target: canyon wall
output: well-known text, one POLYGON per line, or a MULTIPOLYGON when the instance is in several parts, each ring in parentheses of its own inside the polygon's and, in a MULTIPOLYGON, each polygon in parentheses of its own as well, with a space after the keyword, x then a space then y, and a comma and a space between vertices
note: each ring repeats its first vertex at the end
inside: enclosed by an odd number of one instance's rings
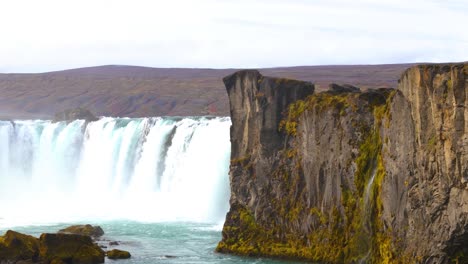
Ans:
POLYGON ((241 71, 224 78, 229 97, 232 122, 231 133, 232 152, 230 169, 231 191, 231 206, 223 230, 223 238, 216 250, 220 252, 256 256, 266 256, 338 263, 448 263, 453 262, 466 263, 468 255, 468 161, 468 117, 467 108, 468 64, 447 64, 443 65, 422 65, 413 67, 403 72, 397 89, 371 89, 362 92, 347 86, 331 85, 331 91, 314 93, 314 86, 307 82, 261 76, 257 71, 241 71))

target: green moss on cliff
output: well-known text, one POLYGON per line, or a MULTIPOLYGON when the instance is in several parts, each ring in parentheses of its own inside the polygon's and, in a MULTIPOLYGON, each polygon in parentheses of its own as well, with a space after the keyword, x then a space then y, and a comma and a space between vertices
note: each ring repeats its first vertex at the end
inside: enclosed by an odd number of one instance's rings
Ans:
POLYGON ((382 102, 369 96, 362 100, 359 93, 345 94, 322 93, 310 96, 304 100, 298 101, 290 106, 286 117, 280 124, 279 130, 296 137, 300 118, 305 111, 314 111, 315 115, 329 110, 338 118, 342 118, 349 113, 361 111, 372 111, 373 123, 356 128, 361 135, 359 142, 356 142, 359 153, 355 160, 350 161, 349 165, 355 164, 354 186, 341 185, 341 199, 331 211, 323 211, 319 208, 308 206, 300 153, 295 145, 297 140, 293 138, 283 153, 283 158, 272 172, 272 181, 286 194, 282 197, 270 196, 270 207, 275 215, 270 219, 256 219, 247 206, 238 204, 231 208, 223 232, 223 241, 219 243, 217 251, 252 256, 266 256, 299 259, 331 263, 355 263, 363 260, 369 263, 412 263, 398 255, 398 247, 392 239, 390 230, 385 229, 382 219, 383 207, 381 197, 382 185, 386 172, 382 154, 382 142, 381 131, 384 120, 391 120, 388 107, 395 92, 375 93, 388 99, 382 102), (306 218, 310 225, 304 232, 299 227, 306 218))
POLYGON ((346 115, 346 109, 353 105, 349 102, 352 97, 356 97, 356 94, 342 93, 338 94, 329 92, 323 92, 321 93, 313 94, 303 100, 299 100, 294 103, 290 104, 288 110, 284 119, 280 122, 279 126, 279 130, 283 131, 289 135, 296 136, 297 134, 297 126, 299 121, 299 117, 307 110, 311 110, 314 109, 319 112, 330 109, 332 106, 334 109, 334 113, 340 116, 346 115))

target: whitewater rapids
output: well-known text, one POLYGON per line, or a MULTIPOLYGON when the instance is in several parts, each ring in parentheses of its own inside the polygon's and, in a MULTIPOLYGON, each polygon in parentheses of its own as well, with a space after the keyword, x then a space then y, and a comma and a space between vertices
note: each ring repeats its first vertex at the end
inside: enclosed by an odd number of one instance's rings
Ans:
POLYGON ((0 226, 17 226, 95 220, 132 220, 144 222, 168 222, 181 221, 211 223, 222 223, 229 208, 229 180, 228 175, 230 151, 229 128, 231 124, 230 119, 225 117, 211 118, 206 117, 196 118, 104 118, 87 124, 81 119, 70 123, 41 120, 17 121, 0 121, 0 226))

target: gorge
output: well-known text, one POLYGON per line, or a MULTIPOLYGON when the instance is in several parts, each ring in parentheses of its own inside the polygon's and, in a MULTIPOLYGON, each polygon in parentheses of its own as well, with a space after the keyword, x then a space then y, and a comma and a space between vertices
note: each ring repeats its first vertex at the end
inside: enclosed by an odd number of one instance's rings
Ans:
POLYGON ((256 70, 239 71, 223 79, 229 96, 232 125, 230 174, 231 190, 230 207, 223 230, 223 237, 217 248, 218 252, 255 256, 268 256, 334 263, 468 263, 468 107, 468 64, 430 64, 411 67, 402 74, 397 89, 370 89, 362 91, 345 87, 315 94, 313 83, 263 76, 256 70))

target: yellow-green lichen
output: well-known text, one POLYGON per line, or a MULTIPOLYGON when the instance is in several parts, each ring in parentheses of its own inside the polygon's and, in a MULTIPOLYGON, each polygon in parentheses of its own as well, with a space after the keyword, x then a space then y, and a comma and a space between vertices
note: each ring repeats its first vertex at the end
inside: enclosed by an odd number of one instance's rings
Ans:
POLYGON ((353 104, 350 104, 350 99, 356 96, 355 94, 344 93, 338 94, 327 92, 323 92, 315 94, 309 96, 303 100, 299 100, 289 105, 288 110, 284 119, 280 122, 279 126, 279 130, 285 132, 289 135, 296 136, 297 134, 297 126, 299 121, 299 117, 307 110, 311 110, 314 109, 319 112, 323 112, 325 109, 334 108, 334 112, 341 116, 346 115, 346 109, 350 107, 353 104))
POLYGON ((299 259, 330 263, 355 263, 363 260, 369 263, 412 263, 400 254, 399 248, 392 239, 391 230, 384 228, 382 217, 384 208, 381 197, 382 187, 386 172, 382 152, 382 143, 381 128, 389 126, 390 117, 389 106, 395 91, 385 94, 387 101, 383 104, 369 99, 368 103, 359 101, 359 94, 344 94, 322 93, 314 95, 290 105, 287 115, 280 125, 280 130, 296 137, 298 122, 305 111, 313 111, 318 114, 330 110, 337 118, 341 118, 351 112, 361 111, 365 108, 373 113, 373 123, 369 124, 356 122, 360 135, 360 140, 356 143, 359 150, 358 156, 347 165, 355 164, 354 186, 341 185, 341 201, 329 211, 324 212, 319 208, 307 205, 301 159, 302 159, 294 140, 283 152, 283 158, 274 170, 271 176, 278 188, 285 191, 282 197, 270 197, 271 207, 275 214, 274 219, 255 219, 254 214, 245 206, 238 207, 231 218, 233 225, 225 225, 222 242, 218 245, 218 251, 244 255, 264 256, 299 259), (291 227, 299 223, 305 219, 311 219, 310 232, 302 233, 291 227), (369 186, 366 194, 366 187, 374 174, 374 180, 369 186), (365 195, 370 195, 369 202, 365 202, 365 195))

